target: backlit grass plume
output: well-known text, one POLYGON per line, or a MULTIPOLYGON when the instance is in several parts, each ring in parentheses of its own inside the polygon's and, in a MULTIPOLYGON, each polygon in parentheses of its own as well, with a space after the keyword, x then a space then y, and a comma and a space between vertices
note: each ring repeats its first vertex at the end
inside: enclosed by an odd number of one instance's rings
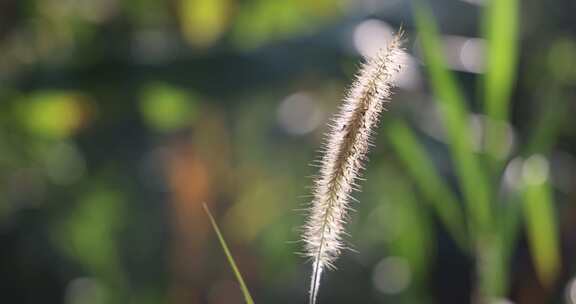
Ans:
POLYGON ((376 127, 385 102, 389 101, 395 78, 402 66, 402 34, 398 33, 392 39, 386 48, 381 50, 374 56, 365 59, 352 86, 339 109, 339 112, 332 121, 325 146, 322 152, 319 174, 314 181, 313 194, 309 216, 304 228, 303 239, 305 243, 305 255, 311 258, 313 262, 310 290, 310 303, 315 304, 323 270, 332 266, 344 247, 343 242, 344 226, 352 197, 350 193, 358 188, 356 182, 363 167, 370 142, 370 138, 376 127))

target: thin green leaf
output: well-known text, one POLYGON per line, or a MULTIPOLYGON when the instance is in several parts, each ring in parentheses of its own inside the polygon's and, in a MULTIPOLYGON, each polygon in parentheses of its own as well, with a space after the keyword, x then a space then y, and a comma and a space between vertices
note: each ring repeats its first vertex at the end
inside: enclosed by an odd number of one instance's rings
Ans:
POLYGON ((567 109, 568 103, 564 101, 568 100, 568 98, 563 96, 559 88, 554 87, 546 90, 547 101, 545 106, 541 106, 535 111, 538 113, 535 118, 536 123, 533 127, 531 134, 522 154, 525 155, 529 155, 537 153, 546 153, 550 151, 557 139, 559 131, 564 120, 567 114, 570 113, 567 109))
POLYGON ((546 160, 541 155, 533 155, 524 162, 522 169, 522 179, 524 206, 524 214, 529 242, 537 273, 542 283, 550 286, 557 277, 560 266, 558 236, 556 218, 554 212, 554 206, 547 175, 548 169, 546 160))
MULTIPOLYGON (((507 294, 510 286, 509 274, 510 272, 510 261, 514 252, 520 233, 520 227, 522 212, 522 206, 519 198, 512 198, 505 202, 501 202, 505 206, 500 206, 499 213, 502 215, 496 218, 499 221, 497 229, 498 233, 496 235, 499 248, 499 266, 498 264, 493 267, 494 274, 493 277, 497 278, 498 284, 496 286, 494 294, 503 295, 507 294)), ((489 278, 490 280, 494 280, 493 278, 489 278)))
POLYGON ((514 249, 517 239, 518 241, 521 219, 521 211, 522 213, 520 198, 512 198, 508 201, 507 201, 500 211, 502 216, 498 217, 499 223, 499 228, 503 245, 503 249, 505 253, 504 256, 510 256, 514 249))
POLYGON ((477 292, 475 300, 479 303, 495 303, 495 299, 505 296, 508 280, 507 259, 506 248, 501 235, 495 233, 483 235, 481 241, 479 241, 476 249, 477 269, 478 273, 477 292))
POLYGON ((406 178, 396 175, 394 179, 390 179, 381 186, 385 191, 389 200, 386 201, 388 209, 384 207, 384 211, 393 211, 393 217, 397 220, 390 221, 389 225, 393 225, 395 230, 400 232, 397 238, 394 238, 389 249, 392 256, 404 256, 409 262, 414 271, 414 284, 425 277, 430 266, 430 262, 433 258, 436 251, 432 222, 427 211, 420 204, 412 186, 406 178))
POLYGON ((509 105, 510 94, 514 84, 515 78, 515 71, 517 62, 518 28, 518 0, 488 0, 486 7, 484 25, 485 36, 487 40, 486 51, 486 70, 484 76, 484 98, 486 114, 491 118, 497 120, 504 121, 508 119, 509 105))
POLYGON ((527 144, 522 149, 521 154, 525 156, 536 154, 548 154, 557 140, 559 133, 562 129, 562 124, 569 120, 571 113, 569 109, 570 97, 567 92, 570 91, 569 87, 573 83, 572 79, 576 79, 576 75, 570 65, 565 65, 576 52, 576 43, 567 38, 558 38, 542 55, 548 57, 548 67, 542 71, 537 71, 530 74, 535 74, 532 80, 533 85, 538 84, 538 89, 535 98, 539 102, 535 102, 532 110, 533 116, 531 120, 536 122, 532 126, 527 144), (542 78, 541 73, 546 73, 549 77, 542 78))
POLYGON ((203 208, 208 216, 212 226, 216 233, 220 243, 223 249, 227 259, 234 273, 239 284, 245 300, 247 304, 255 304, 250 293, 237 266, 222 235, 218 226, 207 206, 204 202, 203 204, 203 208))
POLYGON ((447 70, 438 32, 429 8, 417 3, 414 8, 416 24, 418 31, 422 50, 433 90, 439 101, 439 105, 444 121, 444 128, 447 132, 450 149, 454 160, 455 169, 462 187, 463 193, 468 205, 469 216, 474 222, 474 227, 482 231, 490 230, 491 212, 489 197, 489 187, 483 169, 480 165, 478 157, 474 153, 471 132, 469 122, 469 113, 464 96, 457 84, 453 74, 447 70))
POLYGON ((505 155, 501 152, 506 145, 505 133, 503 129, 508 118, 509 114, 510 95, 514 85, 517 60, 518 36, 518 0, 488 0, 486 7, 484 25, 484 33, 487 42, 486 49, 486 72, 483 77, 484 91, 484 105, 486 114, 490 119, 486 131, 486 150, 493 159, 500 159, 505 155))
POLYGON ((427 155, 423 146, 419 144, 414 133, 406 124, 399 120, 395 120, 388 125, 388 135, 392 146, 405 167, 416 181, 417 186, 432 204, 435 211, 455 240, 463 249, 467 249, 466 238, 466 227, 464 221, 464 216, 458 202, 448 187, 442 179, 432 161, 427 155))

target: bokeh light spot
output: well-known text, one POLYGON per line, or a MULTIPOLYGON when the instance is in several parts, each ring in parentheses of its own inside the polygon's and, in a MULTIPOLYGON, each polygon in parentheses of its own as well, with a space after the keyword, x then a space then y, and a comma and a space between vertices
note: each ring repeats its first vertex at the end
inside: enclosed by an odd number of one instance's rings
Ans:
POLYGON ((107 303, 106 298, 106 291, 99 281, 93 278, 87 277, 80 277, 72 280, 68 285, 66 289, 65 302, 67 304, 100 304, 107 303))
POLYGON ((538 155, 533 155, 524 161, 522 169, 522 178, 525 183, 529 185, 539 185, 544 183, 548 179, 549 171, 549 166, 548 162, 544 156, 537 154, 538 155))
POLYGON ((298 92, 287 97, 282 101, 278 109, 278 122, 287 133, 294 135, 301 135, 309 133, 316 129, 322 120, 323 112, 317 102, 309 95, 302 92, 298 92))
POLYGON ((386 294, 396 294, 401 292, 409 286, 412 278, 412 274, 410 266, 407 260, 402 257, 387 257, 378 263, 375 268, 373 274, 373 283, 377 290, 386 294))
POLYGON ((361 23, 355 28, 353 36, 354 45, 358 53, 366 57, 370 57, 376 55, 379 50, 385 48, 387 44, 387 42, 391 40, 393 32, 391 26, 382 21, 374 19, 369 19, 361 23))

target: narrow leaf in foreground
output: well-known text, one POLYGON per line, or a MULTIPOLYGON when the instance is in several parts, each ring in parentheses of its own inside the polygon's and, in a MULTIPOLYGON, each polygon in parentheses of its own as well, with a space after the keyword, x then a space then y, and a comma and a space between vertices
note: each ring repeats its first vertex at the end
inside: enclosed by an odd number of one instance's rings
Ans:
POLYGON ((234 273, 239 284, 244 297, 247 304, 254 304, 254 302, 249 291, 237 266, 221 233, 219 228, 217 224, 205 203, 203 203, 203 208, 208 216, 212 226, 215 231, 228 261, 234 273))

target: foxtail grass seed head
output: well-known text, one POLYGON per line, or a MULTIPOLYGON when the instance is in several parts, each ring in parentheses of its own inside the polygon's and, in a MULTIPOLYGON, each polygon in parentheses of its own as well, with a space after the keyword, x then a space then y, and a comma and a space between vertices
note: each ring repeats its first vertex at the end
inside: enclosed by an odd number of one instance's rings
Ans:
POLYGON ((323 268, 331 268, 343 249, 344 226, 350 205, 352 191, 358 189, 356 182, 365 162, 371 136, 374 132, 385 103, 390 100, 391 90, 394 86, 394 80, 402 67, 402 34, 398 33, 392 39, 386 48, 379 51, 375 56, 366 58, 360 69, 352 86, 331 123, 320 161, 320 171, 313 184, 313 196, 308 218, 304 227, 303 238, 306 256, 310 258, 313 262, 310 290, 310 303, 315 304, 323 268))

